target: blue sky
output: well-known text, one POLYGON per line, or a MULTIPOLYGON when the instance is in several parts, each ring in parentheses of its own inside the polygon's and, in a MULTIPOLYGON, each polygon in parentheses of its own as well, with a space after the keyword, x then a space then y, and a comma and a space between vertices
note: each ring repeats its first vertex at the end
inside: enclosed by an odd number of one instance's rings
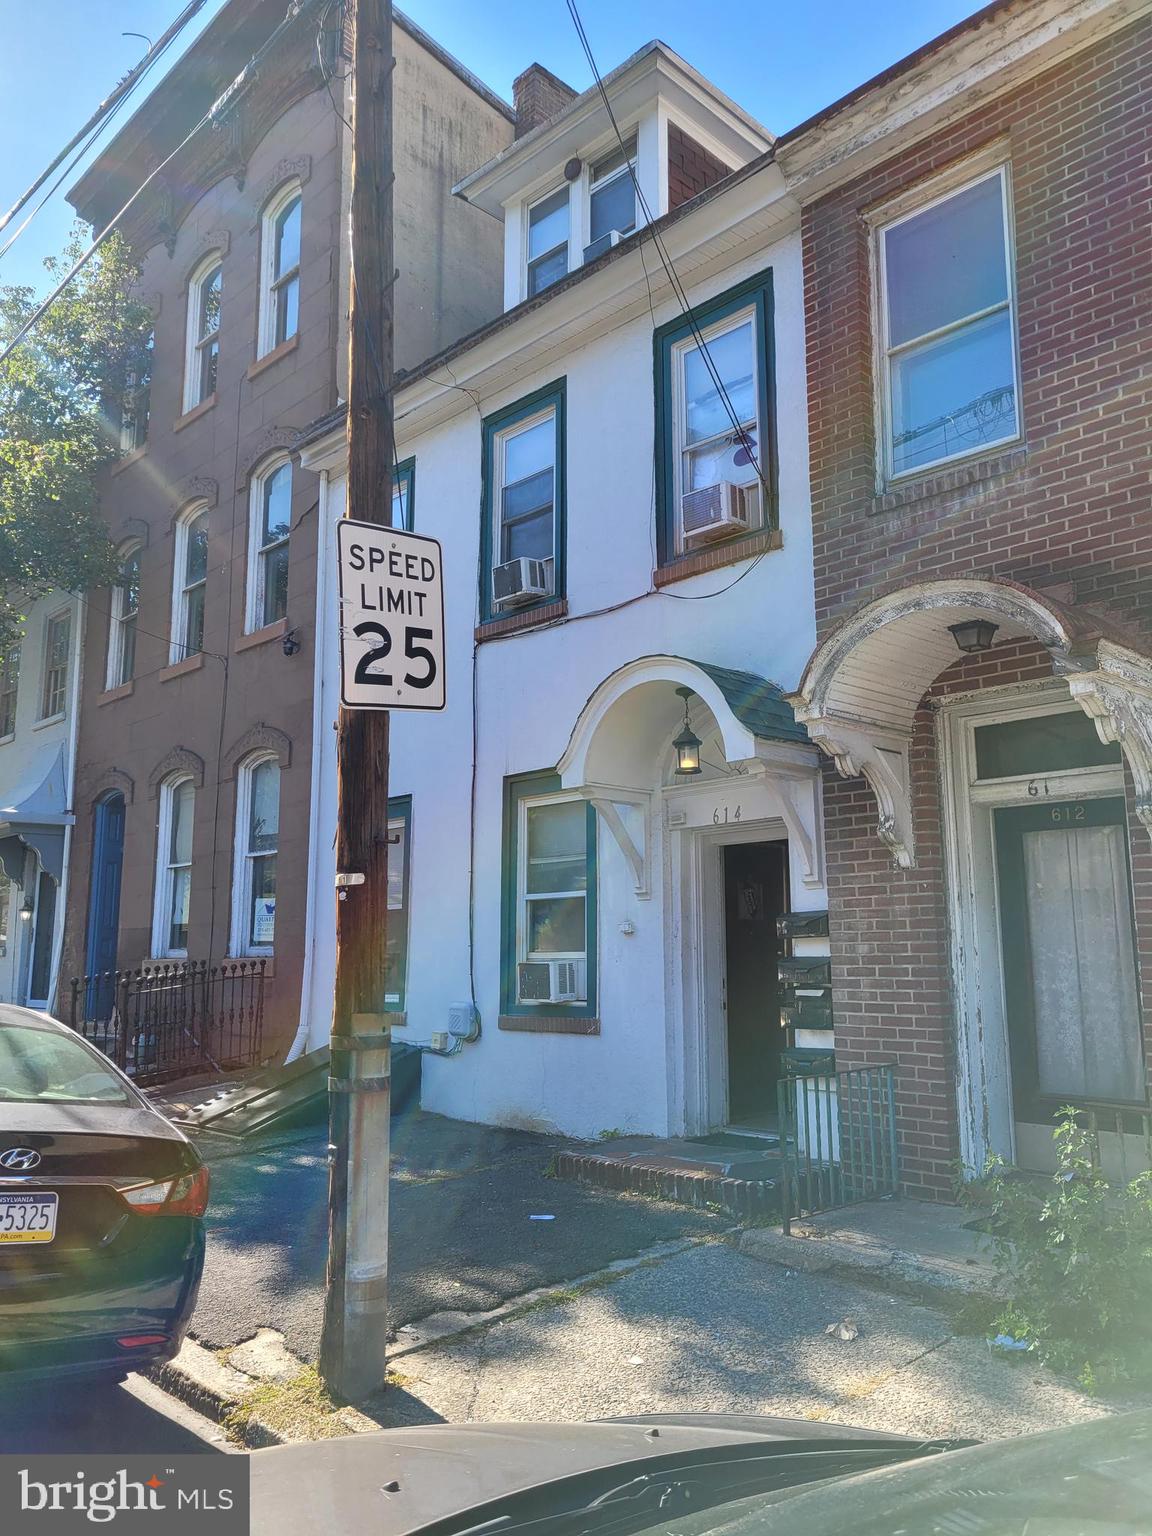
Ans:
MULTIPOLYGON (((773 6, 762 0, 737 0, 722 8, 687 0, 580 0, 580 11, 599 65, 605 73, 653 36, 664 40, 774 132, 782 132, 980 7, 966 0, 870 0, 808 0, 807 5, 773 6)), ((0 0, 0 208, 6 210, 139 57, 147 45, 125 31, 157 37, 183 6, 179 0, 0 0)), ((563 0, 407 0, 406 12, 499 93, 510 98, 512 79, 534 58, 581 90, 592 82, 563 0)), ((60 249, 72 220, 61 188, 0 263, 0 282, 42 283, 42 258, 60 249)), ((225 2, 210 0, 176 47, 185 46, 225 2)))

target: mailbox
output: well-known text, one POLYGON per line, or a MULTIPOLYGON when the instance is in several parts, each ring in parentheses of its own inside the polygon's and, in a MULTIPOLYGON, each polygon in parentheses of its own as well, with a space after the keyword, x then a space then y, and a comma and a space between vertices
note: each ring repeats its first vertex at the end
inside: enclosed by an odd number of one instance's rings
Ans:
POLYGON ((784 940, 824 937, 829 935, 829 915, 827 911, 814 911, 812 912, 789 912, 780 914, 777 919, 777 936, 784 940))

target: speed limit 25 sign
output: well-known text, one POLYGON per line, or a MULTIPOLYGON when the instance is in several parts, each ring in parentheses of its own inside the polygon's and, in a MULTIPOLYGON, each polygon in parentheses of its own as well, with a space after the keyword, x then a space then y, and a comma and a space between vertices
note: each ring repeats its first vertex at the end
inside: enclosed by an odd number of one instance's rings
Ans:
POLYGON ((345 518, 337 524, 341 641, 341 699, 346 708, 441 710, 445 704, 442 551, 438 540, 399 529, 345 518))

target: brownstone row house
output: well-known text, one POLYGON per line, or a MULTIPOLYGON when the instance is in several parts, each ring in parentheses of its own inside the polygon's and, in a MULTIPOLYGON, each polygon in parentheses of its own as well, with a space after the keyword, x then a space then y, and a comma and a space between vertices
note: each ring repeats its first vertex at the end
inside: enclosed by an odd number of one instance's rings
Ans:
MULTIPOLYGON (((69 1017, 69 979, 147 964, 265 960, 264 1053, 282 1056, 297 1024, 300 995, 309 824, 317 482, 293 453, 303 427, 337 402, 346 353, 349 144, 339 6, 278 0, 230 0, 69 194, 78 214, 99 229, 259 53, 240 84, 151 184, 121 227, 143 263, 142 290, 156 315, 151 374, 125 406, 124 454, 101 486, 102 508, 123 560, 123 583, 87 601, 68 908, 57 1010, 69 1017)), ((408 19, 397 14, 394 30, 397 302, 396 363, 409 365, 488 317, 499 305, 499 248, 492 220, 449 196, 454 179, 512 139, 514 112, 408 19)), ((118 999, 90 985, 80 1002, 89 1014, 105 1015, 118 999)))

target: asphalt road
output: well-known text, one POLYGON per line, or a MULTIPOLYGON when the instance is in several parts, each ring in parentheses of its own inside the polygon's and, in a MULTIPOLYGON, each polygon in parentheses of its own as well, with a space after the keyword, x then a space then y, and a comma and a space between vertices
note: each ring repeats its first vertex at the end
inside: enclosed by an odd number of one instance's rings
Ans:
POLYGON ((90 1453, 139 1454, 155 1452, 221 1454, 228 1448, 223 1430, 142 1379, 133 1375, 122 1386, 104 1387, 77 1384, 51 1389, 9 1388, 0 1393, 0 1454, 90 1453))
MULTIPOLYGON (((484 1310, 530 1289, 575 1278, 680 1235, 718 1231, 731 1224, 730 1218, 592 1190, 548 1177, 547 1169, 562 1141, 518 1131, 463 1124, 416 1111, 394 1119, 391 1197, 391 1320, 394 1327, 446 1309, 484 1310)), ((280 1142, 228 1157, 204 1147, 212 1163, 208 1259, 191 1333, 210 1348, 235 1344, 265 1325, 282 1331, 295 1354, 311 1361, 318 1353, 326 1246, 326 1127, 317 1126, 280 1142)))

